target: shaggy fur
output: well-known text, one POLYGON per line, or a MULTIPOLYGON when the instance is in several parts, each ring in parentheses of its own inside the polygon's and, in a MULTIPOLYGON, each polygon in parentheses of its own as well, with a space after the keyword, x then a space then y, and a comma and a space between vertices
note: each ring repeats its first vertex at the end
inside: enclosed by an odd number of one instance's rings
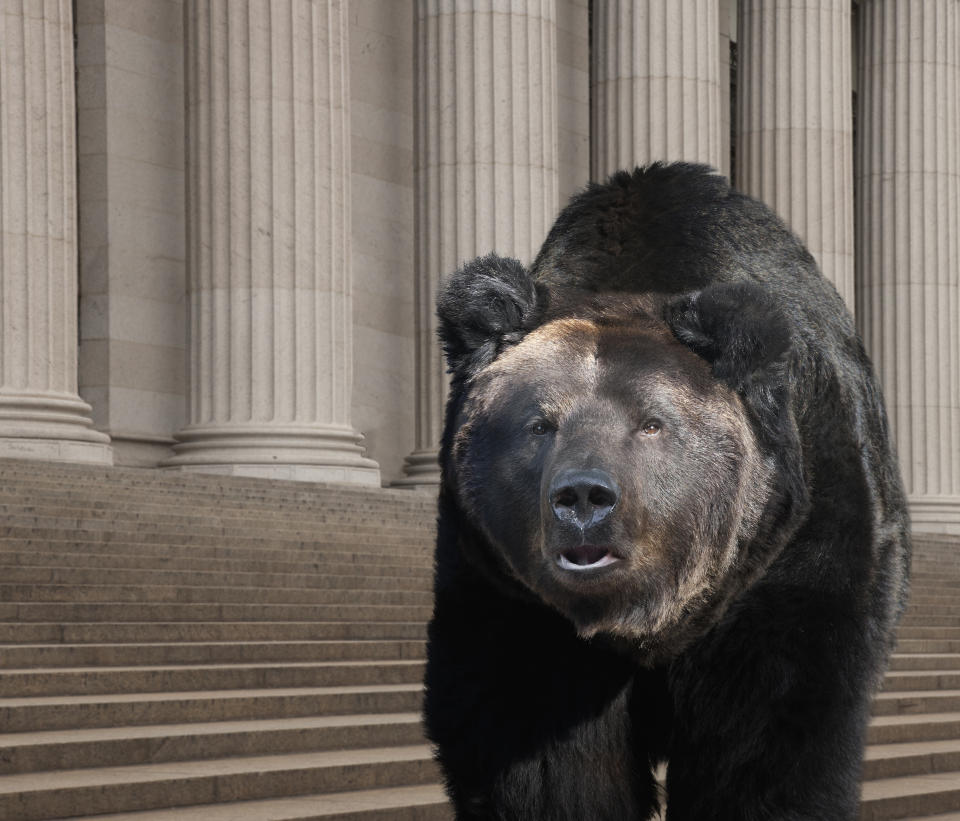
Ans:
POLYGON ((532 268, 493 255, 473 261, 448 279, 438 299, 441 334, 452 377, 442 449, 434 615, 429 628, 425 718, 458 818, 494 821, 621 821, 650 818, 664 802, 668 821, 848 821, 857 817, 862 753, 871 697, 882 675, 906 597, 909 547, 906 507, 877 381, 842 301, 794 235, 764 206, 737 192, 703 166, 655 164, 589 187, 562 211, 532 268), (652 770, 668 761, 666 796, 658 796, 652 770))

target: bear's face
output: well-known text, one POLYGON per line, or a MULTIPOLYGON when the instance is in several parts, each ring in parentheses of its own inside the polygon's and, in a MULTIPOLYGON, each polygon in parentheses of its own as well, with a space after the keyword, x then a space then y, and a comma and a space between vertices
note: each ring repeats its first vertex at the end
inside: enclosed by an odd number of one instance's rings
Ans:
POLYGON ((731 591, 726 577, 743 575, 741 548, 753 536, 770 493, 771 461, 763 456, 741 396, 712 373, 709 363, 678 341, 666 322, 635 312, 620 319, 560 318, 538 327, 472 374, 451 431, 450 463, 444 468, 462 511, 484 536, 500 565, 538 597, 567 616, 585 637, 600 633, 624 637, 654 653, 661 645, 677 650, 731 591))

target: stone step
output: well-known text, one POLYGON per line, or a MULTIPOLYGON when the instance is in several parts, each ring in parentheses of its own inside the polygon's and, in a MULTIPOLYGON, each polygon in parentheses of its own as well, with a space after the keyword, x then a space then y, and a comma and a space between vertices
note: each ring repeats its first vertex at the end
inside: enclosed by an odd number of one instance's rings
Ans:
POLYGON ((227 527, 213 526, 146 524, 131 522, 116 523, 92 519, 56 519, 48 517, 34 522, 28 517, 7 517, 0 529, 0 538, 30 538, 46 542, 71 539, 80 531, 87 541, 123 541, 137 544, 170 542, 199 545, 230 543, 242 546, 259 545, 282 548, 297 546, 315 548, 325 545, 346 545, 406 548, 422 547, 433 542, 432 533, 406 530, 394 532, 370 530, 359 534, 350 527, 336 530, 323 527, 302 527, 294 529, 270 528, 262 529, 241 525, 227 527))
POLYGON ((335 557, 345 562, 352 561, 346 557, 356 556, 352 563, 378 562, 395 564, 411 561, 428 567, 433 560, 433 545, 365 545, 316 541, 270 543, 267 539, 181 539, 174 534, 163 534, 155 540, 148 538, 132 541, 110 538, 109 532, 106 539, 87 538, 89 534, 62 533, 63 538, 24 539, 0 537, 0 553, 32 552, 38 555, 61 553, 179 556, 205 558, 299 561, 335 557))
POLYGON ((435 783, 439 772, 426 745, 330 751, 191 761, 187 767, 181 762, 0 776, 0 818, 16 818, 20 821, 42 821, 72 815, 79 806, 87 813, 125 812, 230 801, 239 801, 339 791, 345 786, 360 789, 435 783))
POLYGON ((58 487, 96 489, 130 488, 143 487, 158 491, 168 489, 190 496, 206 491, 222 496, 247 493, 285 498, 324 495, 347 499, 384 499, 411 504, 435 503, 436 491, 422 491, 315 482, 293 481, 278 482, 271 479, 217 475, 209 473, 187 473, 121 466, 97 466, 62 463, 46 463, 24 460, 1 459, 0 464, 0 479, 3 485, 15 487, 58 487))
POLYGON ((399 576, 392 573, 339 575, 318 571, 295 573, 268 573, 197 570, 178 570, 145 567, 141 568, 89 567, 85 557, 70 557, 80 566, 56 566, 5 564, 0 553, 0 577, 5 585, 66 585, 77 586, 100 585, 116 585, 241 588, 245 590, 260 588, 345 590, 367 589, 419 591, 432 595, 432 581, 426 573, 410 576, 399 576))
POLYGON ((430 512, 389 508, 379 504, 359 505, 343 502, 336 504, 303 503, 278 509, 272 505, 254 509, 245 504, 216 502, 204 502, 172 496, 165 501, 125 499, 112 495, 108 498, 39 498, 13 497, 0 493, 0 516, 17 515, 92 518, 121 521, 191 523, 255 522, 265 526, 291 525, 298 522, 335 527, 339 524, 371 528, 383 523, 386 529, 409 530, 424 530, 432 528, 436 522, 430 512))
MULTIPOLYGON (((99 505, 133 502, 137 505, 164 505, 176 498, 182 498, 199 507, 231 506, 240 509, 262 508, 271 511, 300 509, 313 510, 328 507, 332 510, 378 508, 394 512, 401 516, 428 516, 437 510, 437 492, 420 494, 398 493, 390 489, 359 490, 355 487, 318 484, 294 485, 285 491, 286 482, 269 484, 266 490, 232 486, 219 488, 198 488, 175 484, 153 485, 143 482, 129 483, 79 482, 35 480, 17 480, 0 485, 0 501, 13 504, 60 503, 75 500, 84 504, 99 505)), ((929 549, 938 550, 933 544, 929 549)))
POLYGON ((60 515, 62 510, 81 510, 92 516, 117 515, 147 515, 151 514, 235 516, 247 519, 257 517, 275 523, 284 518, 334 523, 338 521, 358 521, 362 516, 367 522, 386 521, 393 526, 431 528, 435 525, 436 500, 425 506, 409 506, 384 500, 352 501, 330 494, 298 498, 282 496, 262 497, 233 497, 216 494, 190 494, 182 490, 163 492, 147 489, 139 491, 118 487, 56 493, 20 488, 11 495, 8 489, 0 490, 0 499, 11 511, 44 512, 60 515))
POLYGON ((863 783, 860 821, 884 821, 888 819, 921 818, 934 814, 960 809, 960 773, 953 772, 874 780, 863 783))
POLYGON ((9 774, 98 767, 106 767, 282 753, 423 744, 421 717, 417 712, 325 716, 165 725, 43 731, 0 735, 0 774, 9 774))
POLYGON ((347 714, 413 712, 420 711, 422 704, 422 684, 386 684, 343 687, 277 688, 262 690, 212 690, 170 693, 145 693, 7 698, 0 698, 0 724, 7 733, 146 725, 287 718, 347 714))
POLYGON ((913 571, 911 575, 911 591, 944 590, 955 590, 960 586, 960 582, 957 578, 957 568, 953 564, 935 563, 922 564, 922 569, 913 571))
POLYGON ((953 627, 960 628, 960 616, 942 615, 925 615, 917 613, 907 613, 901 621, 901 629, 908 629, 920 627, 941 627, 948 628, 953 627))
POLYGON ((67 538, 31 540, 0 538, 0 563, 49 566, 58 562, 52 556, 74 556, 68 563, 75 565, 77 556, 116 556, 117 567, 124 567, 124 561, 153 559, 146 566, 179 570, 188 570, 201 559, 212 563, 198 568, 219 570, 234 568, 248 573, 263 568, 272 573, 275 566, 283 573, 283 564, 308 567, 321 572, 346 573, 367 572, 367 568, 388 565, 394 567, 408 566, 431 575, 434 556, 434 545, 353 545, 318 541, 273 543, 266 540, 203 539, 195 543, 167 534, 155 541, 96 540, 86 538, 87 534, 67 538))
POLYGON ((955 596, 945 596, 935 601, 912 599, 905 612, 905 618, 920 615, 930 617, 944 617, 951 620, 960 617, 960 605, 948 603, 956 602, 960 595, 960 589, 955 596))
POLYGON ((872 717, 867 731, 867 742, 871 745, 877 745, 954 740, 960 738, 960 711, 954 712, 905 715, 882 715, 872 717))
POLYGON ((207 805, 132 813, 86 816, 84 821, 453 821, 453 813, 440 786, 435 784, 417 786, 306 795, 288 798, 207 805))
POLYGON ((960 771, 960 739, 952 738, 944 741, 927 741, 907 743, 897 743, 868 746, 865 752, 864 770, 863 779, 869 780, 960 771))
POLYGON ((427 621, 431 614, 431 607, 424 605, 389 605, 365 604, 307 605, 220 603, 141 603, 125 602, 72 604, 68 603, 55 603, 24 602, 20 603, 0 603, 0 622, 127 622, 136 619, 147 621, 325 621, 337 619, 353 621, 427 621))
POLYGON ((904 639, 960 639, 960 627, 949 627, 923 626, 901 625, 897 631, 898 639, 898 643, 904 639))
POLYGON ((960 653, 898 653, 893 654, 890 660, 890 671, 921 670, 960 670, 960 653))
POLYGON ((378 684, 418 684, 423 681, 424 663, 418 660, 361 661, 260 663, 96 668, 56 668, 0 669, 0 699, 82 694, 88 695, 128 693, 168 693, 184 691, 348 686, 378 684))
POLYGON ((421 533, 434 530, 436 523, 435 505, 427 510, 411 510, 377 503, 356 505, 332 499, 293 503, 271 500, 258 504, 212 497, 207 500, 198 500, 183 494, 170 494, 158 500, 153 492, 141 498, 127 498, 121 493, 111 492, 110 498, 47 498, 26 497, 20 500, 9 499, 0 505, 4 517, 22 517, 34 522, 42 522, 48 519, 88 520, 92 521, 157 523, 167 525, 198 525, 213 524, 222 526, 252 524, 259 528, 322 527, 339 530, 355 527, 368 530, 380 525, 386 530, 421 533))
POLYGON ((915 671, 889 670, 885 675, 883 685, 884 692, 932 690, 960 690, 960 670, 929 670, 915 671))
POLYGON ((214 603, 259 605, 276 604, 293 604, 327 605, 331 604, 408 605, 432 606, 433 592, 420 590, 389 590, 377 589, 366 580, 357 580, 364 587, 327 589, 318 585, 313 587, 292 586, 288 588, 257 586, 224 586, 136 584, 0 584, 0 601, 7 604, 22 603, 114 603, 135 602, 145 604, 167 603, 178 604, 210 604, 214 603))
POLYGON ((942 690, 938 691, 919 690, 911 691, 880 692, 874 697, 872 715, 900 715, 949 712, 960 711, 960 690, 942 690))
POLYGON ((960 640, 938 639, 906 639, 900 638, 897 643, 897 649, 904 653, 915 654, 945 654, 960 653, 960 640))
POLYGON ((95 543, 79 541, 47 543, 48 550, 18 543, 13 545, 0 539, 0 564, 23 566, 46 566, 133 569, 153 569, 189 572, 200 571, 261 573, 316 574, 412 575, 432 580, 432 553, 372 553, 367 550, 348 552, 343 549, 326 547, 315 549, 276 550, 232 547, 190 546, 171 544, 136 545, 129 543, 95 543))
POLYGON ((384 540, 429 538, 433 530, 427 526, 415 525, 403 526, 387 516, 365 513, 332 521, 319 517, 314 518, 286 516, 271 520, 252 514, 243 517, 218 515, 191 515, 186 508, 173 513, 157 513, 102 511, 87 509, 51 509, 36 511, 14 506, 5 512, 0 505, 0 518, 5 528, 30 527, 41 529, 111 530, 145 532, 154 531, 222 535, 240 535, 248 533, 276 538, 299 537, 315 537, 317 533, 384 540))
POLYGON ((269 641, 383 639, 422 639, 426 634, 426 623, 420 620, 409 621, 356 622, 339 621, 249 622, 224 620, 203 622, 109 622, 105 623, 75 622, 0 623, 0 643, 17 643, 60 642, 69 644, 142 641, 166 643, 170 642, 269 641))
POLYGON ((158 499, 173 495, 195 500, 212 499, 248 504, 328 503, 332 501, 348 504, 370 504, 416 510, 436 510, 436 490, 413 491, 313 482, 258 480, 253 485, 238 477, 224 477, 212 480, 198 475, 191 477, 169 477, 153 469, 130 474, 124 467, 115 467, 116 475, 102 476, 59 477, 36 474, 13 476, 0 464, 0 481, 6 494, 20 494, 28 500, 46 494, 69 494, 78 498, 134 498, 138 500, 158 499))
POLYGON ((910 594, 910 604, 916 600, 931 596, 956 600, 960 593, 960 586, 952 583, 958 572, 951 570, 949 574, 939 573, 936 579, 932 578, 928 581, 914 580, 910 594))
POLYGON ((424 504, 435 498, 435 490, 419 492, 410 490, 359 485, 290 480, 279 481, 272 479, 219 475, 211 473, 187 473, 123 466, 105 466, 98 470, 89 465, 58 463, 23 462, 16 464, 4 458, 0 463, 0 478, 3 484, 12 487, 59 487, 87 489, 146 488, 157 491, 168 489, 191 495, 210 492, 225 496, 247 494, 268 496, 279 495, 285 498, 304 496, 342 495, 344 499, 410 499, 412 504, 424 504))
POLYGON ((425 656, 425 642, 421 640, 379 640, 368 639, 347 641, 279 641, 257 642, 247 641, 213 642, 72 644, 0 644, 0 669, 15 668, 99 667, 104 668, 146 665, 263 662, 333 661, 395 659, 422 660, 425 656))

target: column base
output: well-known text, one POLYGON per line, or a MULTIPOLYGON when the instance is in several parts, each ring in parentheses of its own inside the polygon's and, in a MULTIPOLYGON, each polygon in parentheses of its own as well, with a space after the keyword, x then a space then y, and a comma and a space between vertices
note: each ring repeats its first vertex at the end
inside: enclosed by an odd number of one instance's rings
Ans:
POLYGON ((113 454, 109 436, 93 428, 90 406, 78 397, 61 394, 54 395, 5 393, 0 395, 0 457, 43 461, 87 463, 113 465, 113 454))
POLYGON ((926 533, 960 535, 960 496, 909 496, 908 500, 912 529, 916 533, 926 533))
POLYGON ((394 481, 390 486, 400 488, 435 488, 440 484, 441 474, 438 461, 439 455, 439 449, 432 449, 428 450, 417 450, 405 459, 404 471, 405 477, 394 481))
POLYGON ((214 474, 315 482, 328 482, 380 486, 380 470, 376 462, 363 456, 362 435, 348 427, 332 426, 209 426, 189 426, 176 435, 175 455, 161 463, 162 468, 214 474))

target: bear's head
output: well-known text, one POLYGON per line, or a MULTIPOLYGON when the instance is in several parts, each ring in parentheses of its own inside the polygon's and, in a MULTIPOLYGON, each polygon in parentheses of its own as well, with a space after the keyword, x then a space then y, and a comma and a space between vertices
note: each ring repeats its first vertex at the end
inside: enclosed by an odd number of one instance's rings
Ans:
POLYGON ((439 297, 440 332, 453 379, 442 458, 444 493, 454 500, 464 523, 460 546, 470 561, 519 595, 531 595, 566 615, 585 638, 599 634, 630 643, 650 662, 675 652, 715 621, 719 612, 769 564, 783 539, 783 523, 804 497, 801 457, 788 394, 791 340, 788 321, 759 286, 749 283, 715 285, 686 295, 551 294, 517 262, 488 255, 469 264, 448 279, 439 297))

